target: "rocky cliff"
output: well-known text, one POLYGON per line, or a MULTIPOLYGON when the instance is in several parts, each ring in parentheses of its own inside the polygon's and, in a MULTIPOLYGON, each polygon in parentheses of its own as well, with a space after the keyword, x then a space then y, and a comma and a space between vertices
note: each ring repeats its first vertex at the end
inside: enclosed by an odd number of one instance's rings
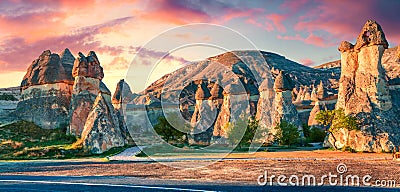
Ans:
POLYGON ((382 57, 386 48, 388 48, 388 44, 381 26, 374 21, 367 21, 358 37, 355 45, 345 41, 341 43, 338 49, 341 53, 341 77, 339 83, 339 91, 336 109, 343 109, 346 115, 356 116, 360 121, 360 131, 355 130, 351 131, 344 129, 339 129, 328 136, 326 144, 327 146, 331 145, 337 148, 342 148, 348 146, 358 151, 369 151, 373 152, 390 151, 395 145, 399 144, 400 125, 398 121, 399 117, 398 107, 396 106, 398 101, 397 90, 390 91, 385 69, 382 64, 382 57))
POLYGON ((53 53, 49 50, 44 51, 29 67, 21 83, 21 96, 15 114, 18 118, 31 121, 44 128, 49 129, 59 128, 61 126, 66 126, 68 123, 68 118, 65 118, 68 114, 70 103, 73 81, 71 73, 72 66, 69 61, 74 58, 67 48, 60 57, 58 54, 53 53))

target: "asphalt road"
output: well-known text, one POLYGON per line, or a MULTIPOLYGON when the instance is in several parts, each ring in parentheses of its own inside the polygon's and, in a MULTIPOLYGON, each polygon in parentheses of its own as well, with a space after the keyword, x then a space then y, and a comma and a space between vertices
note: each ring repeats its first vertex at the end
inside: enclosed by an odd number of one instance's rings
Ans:
POLYGON ((0 177, 0 191, 19 191, 23 192, 32 191, 95 191, 104 191, 192 191, 196 192, 219 191, 274 191, 278 192, 287 191, 312 191, 310 192, 322 191, 400 191, 400 189, 365 188, 355 187, 332 187, 328 186, 316 187, 293 187, 271 186, 240 186, 228 184, 220 184, 204 183, 193 181, 158 180, 151 180, 133 177, 114 177, 102 176, 80 177, 52 176, 21 176, 5 175, 0 177))

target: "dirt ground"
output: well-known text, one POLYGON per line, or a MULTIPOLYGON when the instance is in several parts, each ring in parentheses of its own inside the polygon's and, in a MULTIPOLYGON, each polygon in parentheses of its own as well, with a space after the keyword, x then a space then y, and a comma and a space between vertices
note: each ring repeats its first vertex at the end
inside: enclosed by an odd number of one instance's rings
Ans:
MULTIPOLYGON (((296 175, 301 178, 302 176, 311 174, 315 176, 318 183, 323 175, 334 174, 345 177, 348 175, 356 175, 361 178, 366 175, 372 176, 371 183, 380 180, 395 180, 400 188, 400 161, 392 160, 392 154, 378 153, 354 153, 335 151, 324 151, 271 152, 258 152, 252 155, 238 154, 231 154, 227 158, 238 158, 229 160, 221 160, 214 162, 207 160, 176 161, 159 163, 157 162, 103 162, 97 161, 80 163, 78 162, 64 163, 51 162, 43 164, 33 164, 16 163, 12 166, 6 165, 0 166, 1 170, 0 174, 7 175, 14 174, 52 176, 127 176, 151 179, 192 180, 201 181, 211 181, 217 183, 235 183, 257 185, 257 178, 266 171, 269 175, 284 175, 288 177, 292 175, 296 175), (174 168, 174 165, 199 164, 207 162, 208 166, 192 169, 186 169, 174 168), (342 163, 346 165, 346 171, 342 173, 338 173, 337 166, 342 163)), ((325 185, 328 181, 324 180, 325 185)))

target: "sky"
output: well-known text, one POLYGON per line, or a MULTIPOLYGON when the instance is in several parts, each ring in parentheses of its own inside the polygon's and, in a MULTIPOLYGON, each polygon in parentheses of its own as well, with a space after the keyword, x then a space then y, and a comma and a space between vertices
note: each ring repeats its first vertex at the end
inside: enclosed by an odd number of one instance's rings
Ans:
POLYGON ((330 0, 292 0, 284 1, 272 0, 246 1, 232 0, 228 1, 214 0, 128 0, 114 1, 92 0, 32 0, 28 1, 12 0, 2 0, 0 6, 0 87, 18 86, 31 63, 45 50, 50 50, 54 53, 59 53, 68 47, 75 56, 80 52, 86 54, 91 50, 95 51, 104 70, 105 76, 103 80, 113 93, 118 80, 126 77, 128 69, 133 80, 130 85, 134 92, 142 91, 145 86, 167 73, 186 65, 188 61, 199 60, 222 53, 227 50, 255 48, 266 51, 274 52, 307 66, 312 66, 339 59, 340 55, 337 48, 341 41, 346 40, 354 43, 357 36, 365 22, 369 19, 376 20, 382 27, 392 48, 400 43, 400 25, 398 21, 398 12, 400 1, 393 0, 366 0, 360 1, 330 0), (186 43, 222 44, 221 48, 201 45, 174 48, 177 42, 186 43), (242 35, 252 46, 229 35, 230 31, 242 35), (158 40, 157 46, 149 46, 153 40, 158 40), (136 58, 138 51, 144 57, 136 58), (196 23, 203 23, 199 26, 193 25, 196 23), (153 72, 149 78, 148 71, 153 72))

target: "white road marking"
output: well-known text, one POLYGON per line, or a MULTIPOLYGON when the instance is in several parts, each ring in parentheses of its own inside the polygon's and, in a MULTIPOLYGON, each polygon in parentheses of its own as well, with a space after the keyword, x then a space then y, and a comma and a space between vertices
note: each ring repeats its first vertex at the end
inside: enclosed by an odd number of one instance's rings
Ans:
POLYGON ((0 182, 8 182, 31 183, 50 184, 56 184, 75 185, 92 186, 96 186, 115 187, 134 188, 150 189, 167 190, 181 191, 200 192, 215 192, 213 191, 204 190, 194 189, 181 188, 167 187, 147 186, 141 185, 124 185, 114 184, 94 183, 75 183, 71 182, 45 181, 25 180, 0 180, 0 182))

